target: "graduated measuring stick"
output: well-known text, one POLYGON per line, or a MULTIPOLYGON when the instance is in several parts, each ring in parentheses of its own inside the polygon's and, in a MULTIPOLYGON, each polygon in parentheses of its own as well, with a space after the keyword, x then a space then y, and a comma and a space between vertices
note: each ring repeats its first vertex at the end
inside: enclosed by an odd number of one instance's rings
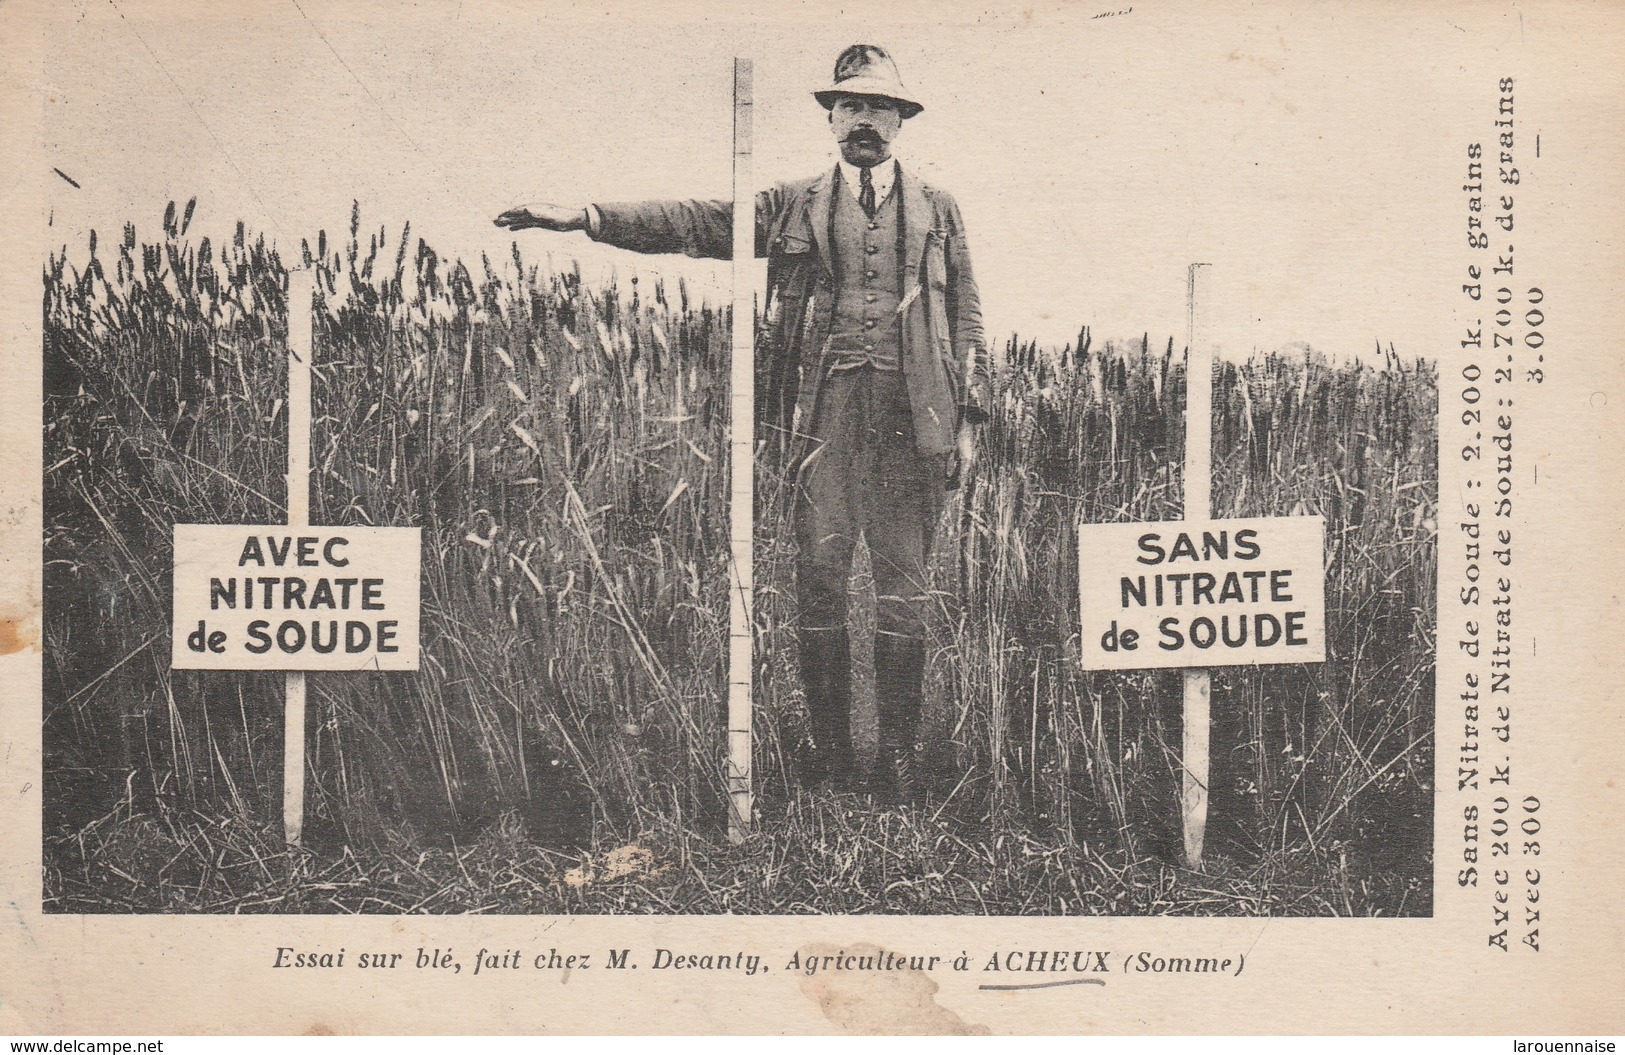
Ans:
POLYGON ((754 319, 755 195, 752 189, 752 62, 746 58, 734 59, 732 305, 730 415, 730 544, 735 581, 730 592, 730 621, 727 726, 728 754, 726 784, 729 803, 728 833, 732 843, 741 843, 751 830, 753 803, 752 745, 753 681, 754 407, 754 319))

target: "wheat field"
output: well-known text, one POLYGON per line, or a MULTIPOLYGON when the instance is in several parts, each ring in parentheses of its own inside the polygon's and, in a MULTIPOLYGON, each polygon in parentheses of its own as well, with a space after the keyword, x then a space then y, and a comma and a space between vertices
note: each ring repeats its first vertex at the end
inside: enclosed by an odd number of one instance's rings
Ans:
MULTIPOLYGON (((1165 335, 1044 347, 1011 336, 998 347, 996 404, 973 472, 945 509, 933 570, 938 609, 927 679, 927 740, 956 774, 951 793, 923 808, 893 809, 798 789, 785 761, 805 722, 796 679, 786 481, 769 458, 757 463, 757 833, 741 847, 726 842, 722 784, 727 605, 728 311, 646 278, 589 288, 578 270, 551 273, 524 259, 449 261, 406 231, 366 230, 356 209, 347 234, 278 249, 242 227, 222 245, 188 235, 194 206, 169 206, 157 241, 123 237, 51 254, 43 274, 45 462, 44 905, 58 912, 801 912, 1352 915, 1431 913, 1437 471, 1435 367, 1387 348, 1382 363, 1331 363, 1306 348, 1220 364, 1214 382, 1214 505, 1217 516, 1324 515, 1327 526, 1327 662, 1215 671, 1209 858, 1202 873, 1178 868, 1178 673, 1084 673, 1077 662, 1077 523, 1178 519, 1183 441, 1183 349, 1165 335), (418 673, 309 675, 307 845, 290 853, 281 843, 281 677, 275 673, 169 670, 171 525, 284 521, 287 266, 317 270, 312 523, 422 527, 423 665, 418 673)), ((873 742, 861 559, 855 604, 860 750, 873 742)))

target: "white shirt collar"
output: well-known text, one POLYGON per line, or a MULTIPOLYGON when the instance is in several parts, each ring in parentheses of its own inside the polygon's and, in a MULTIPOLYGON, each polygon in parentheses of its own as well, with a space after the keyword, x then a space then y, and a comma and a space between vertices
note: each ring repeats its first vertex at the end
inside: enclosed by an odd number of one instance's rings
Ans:
MULTIPOLYGON (((898 165, 894 159, 890 158, 871 169, 876 196, 877 205, 884 202, 892 190, 898 170, 898 165)), ((843 183, 856 200, 860 194, 860 183, 861 177, 859 167, 850 164, 843 158, 838 158, 837 163, 841 171, 843 183)))

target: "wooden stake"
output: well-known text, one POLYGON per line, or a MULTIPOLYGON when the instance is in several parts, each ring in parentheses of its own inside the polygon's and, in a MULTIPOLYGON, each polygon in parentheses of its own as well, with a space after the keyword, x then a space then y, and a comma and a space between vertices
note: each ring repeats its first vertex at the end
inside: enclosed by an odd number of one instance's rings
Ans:
MULTIPOLYGON (((1186 435, 1184 470, 1184 519, 1190 521, 1211 519, 1211 410, 1213 354, 1206 315, 1210 293, 1211 265, 1197 262, 1188 267, 1187 288, 1188 325, 1186 435)), ((1208 669, 1187 669, 1183 672, 1182 805, 1184 864, 1191 869, 1201 869, 1208 812, 1208 788, 1210 767, 1211 677, 1208 669)))
MULTIPOLYGON (((312 325, 314 275, 310 268, 289 271, 288 314, 288 434, 287 493, 288 527, 302 528, 309 524, 310 468, 312 325)), ((291 847, 300 846, 302 838, 305 783, 304 775, 305 751, 306 680, 304 671, 285 671, 284 786, 284 820, 285 842, 291 847)))
POLYGON ((732 561, 737 581, 730 593, 730 621, 727 791, 730 805, 728 834, 731 842, 740 844, 750 833, 753 807, 752 767, 753 583, 754 503, 754 323, 755 195, 752 186, 752 62, 744 57, 734 59, 732 322, 730 457, 731 471, 730 530, 732 561))

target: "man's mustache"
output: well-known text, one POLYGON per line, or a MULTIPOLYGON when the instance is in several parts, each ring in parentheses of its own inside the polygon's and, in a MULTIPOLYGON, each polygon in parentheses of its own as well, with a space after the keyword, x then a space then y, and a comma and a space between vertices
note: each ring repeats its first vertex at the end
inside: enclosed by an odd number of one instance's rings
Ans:
POLYGON ((884 143, 883 138, 875 131, 871 129, 857 129, 850 133, 843 141, 849 143, 867 142, 872 143, 884 143))

